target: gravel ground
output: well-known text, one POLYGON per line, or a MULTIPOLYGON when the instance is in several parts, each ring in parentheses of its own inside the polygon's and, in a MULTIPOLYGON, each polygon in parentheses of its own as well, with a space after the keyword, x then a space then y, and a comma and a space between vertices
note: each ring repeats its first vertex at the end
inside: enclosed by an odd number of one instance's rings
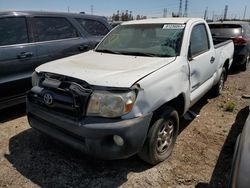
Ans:
POLYGON ((191 121, 181 119, 181 130, 171 157, 167 160, 155 166, 150 166, 135 156, 125 160, 107 161, 98 160, 87 156, 66 146, 38 133, 29 127, 25 114, 25 106, 21 105, 0 111, 0 187, 119 187, 202 187, 226 187, 230 172, 234 146, 237 136, 241 131, 248 112, 247 106, 250 105, 250 99, 243 99, 242 94, 250 94, 250 68, 245 72, 230 74, 223 94, 216 98, 212 98, 208 95, 203 98, 194 106, 192 110, 200 115, 191 121), (225 112, 225 106, 228 101, 233 101, 236 105, 234 112, 225 112))

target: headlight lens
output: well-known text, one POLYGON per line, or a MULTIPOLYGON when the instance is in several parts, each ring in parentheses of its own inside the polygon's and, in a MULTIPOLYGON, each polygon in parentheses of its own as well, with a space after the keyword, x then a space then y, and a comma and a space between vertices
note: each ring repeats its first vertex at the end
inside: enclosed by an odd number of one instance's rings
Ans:
POLYGON ((38 86, 39 82, 39 76, 37 72, 33 72, 32 75, 32 84, 33 88, 34 86, 38 86))
POLYGON ((118 117, 124 115, 128 113, 132 110, 136 97, 136 95, 134 91, 132 91, 124 93, 114 93, 106 91, 97 91, 92 94, 88 107, 87 114, 89 116, 115 117, 118 117))

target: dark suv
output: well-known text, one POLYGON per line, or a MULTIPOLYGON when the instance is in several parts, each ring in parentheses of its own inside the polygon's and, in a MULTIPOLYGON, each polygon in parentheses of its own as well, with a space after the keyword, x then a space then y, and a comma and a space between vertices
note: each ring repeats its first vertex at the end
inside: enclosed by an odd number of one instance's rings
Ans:
POLYGON ((10 12, 0 12, 0 109, 12 105, 20 103, 25 101, 25 92, 31 88, 31 74, 37 66, 43 63, 68 56, 87 51, 95 47, 103 37, 105 35, 109 32, 111 28, 107 21, 104 17, 83 14, 36 12, 31 11, 27 12, 19 11, 12 11, 10 12))
POLYGON ((248 22, 230 21, 225 21, 223 22, 219 22, 209 23, 209 26, 215 42, 220 42, 224 40, 232 39, 234 43, 235 46, 234 59, 232 66, 232 68, 239 68, 243 71, 245 71, 249 60, 250 48, 250 27, 248 22))

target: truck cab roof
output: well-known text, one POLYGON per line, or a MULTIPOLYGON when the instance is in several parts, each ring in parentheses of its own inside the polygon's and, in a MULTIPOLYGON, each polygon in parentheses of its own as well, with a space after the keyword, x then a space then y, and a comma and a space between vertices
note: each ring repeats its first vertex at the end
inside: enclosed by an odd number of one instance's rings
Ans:
POLYGON ((148 19, 140 20, 136 20, 125 22, 124 22, 120 25, 124 25, 141 24, 160 24, 169 23, 182 24, 186 24, 187 22, 191 22, 204 21, 203 19, 197 18, 190 18, 184 17, 186 18, 181 17, 183 18, 158 18, 148 19))

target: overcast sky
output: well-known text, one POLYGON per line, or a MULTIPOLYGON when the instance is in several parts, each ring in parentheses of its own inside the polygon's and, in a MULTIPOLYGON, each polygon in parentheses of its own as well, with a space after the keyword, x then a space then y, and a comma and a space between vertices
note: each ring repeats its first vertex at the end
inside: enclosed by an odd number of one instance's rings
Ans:
MULTIPOLYGON (((34 10, 53 11, 76 12, 84 11, 87 13, 91 13, 91 5, 92 5, 94 14, 100 15, 109 16, 116 12, 116 10, 122 10, 120 11, 131 10, 135 16, 137 14, 144 15, 151 17, 161 17, 163 14, 163 9, 167 8, 168 17, 173 12, 178 12, 179 8, 179 0, 0 0, 0 10, 34 10)), ((208 8, 208 17, 212 19, 212 15, 218 16, 223 14, 226 5, 228 5, 228 18, 243 18, 244 14, 245 6, 249 5, 246 10, 246 14, 245 18, 250 19, 250 0, 188 0, 188 16, 195 17, 203 17, 206 7, 208 8)), ((185 0, 183 0, 183 13, 184 11, 185 0)))

